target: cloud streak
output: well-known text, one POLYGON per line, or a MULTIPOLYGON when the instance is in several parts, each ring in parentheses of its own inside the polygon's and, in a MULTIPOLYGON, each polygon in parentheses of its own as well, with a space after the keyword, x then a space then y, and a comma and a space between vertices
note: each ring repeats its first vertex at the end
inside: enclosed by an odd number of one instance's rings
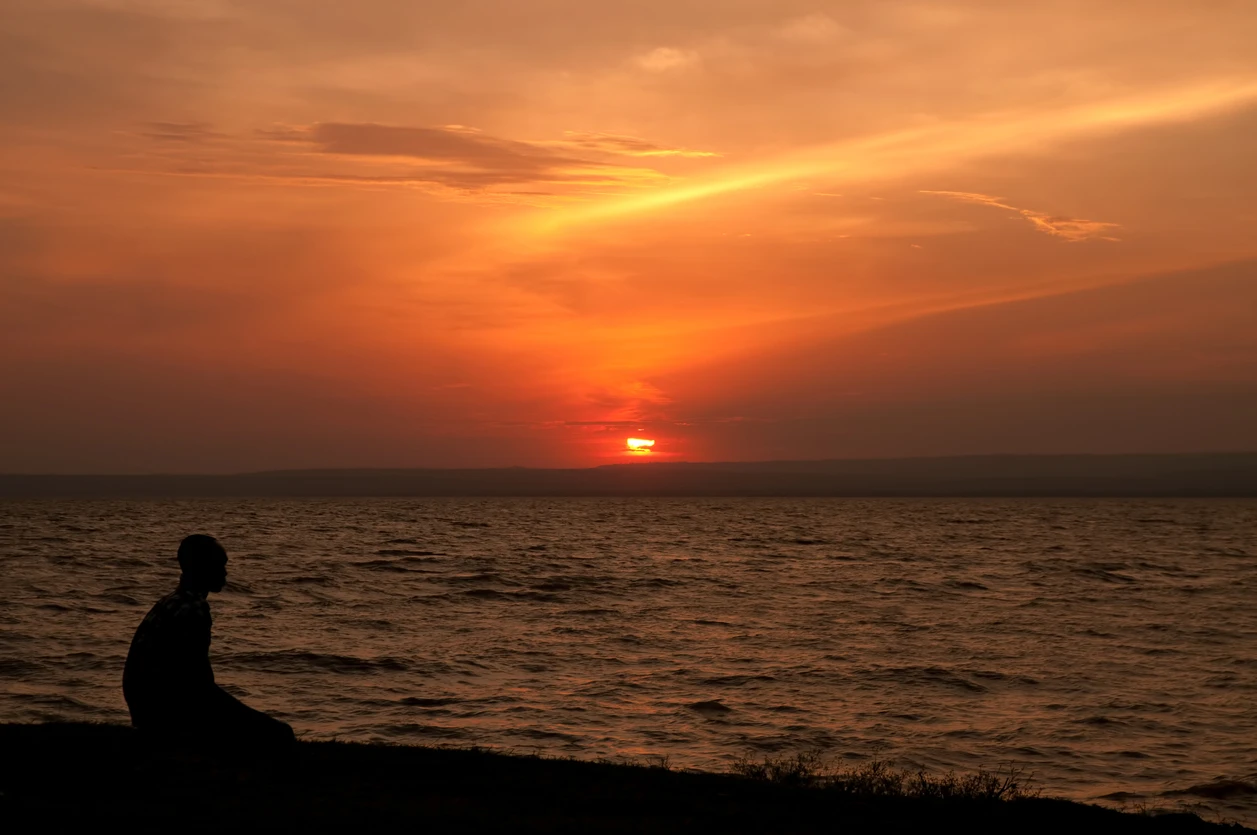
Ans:
POLYGON ((715 152, 663 145, 635 137, 611 134, 568 131, 563 145, 609 154, 636 157, 668 157, 707 158, 721 156, 715 152))
POLYGON ((218 139, 226 138, 225 134, 214 131, 208 124, 201 122, 152 122, 145 126, 147 128, 141 134, 144 138, 161 142, 168 142, 198 144, 218 139))
POLYGON ((1009 210, 1015 212, 1025 219, 1038 231, 1072 242, 1091 240, 1119 241, 1107 233, 1121 225, 1114 223, 1052 215, 1029 209, 1019 208, 1003 202, 1002 198, 976 193, 949 191, 923 190, 919 193, 951 198, 959 201, 1009 210))
POLYGON ((1116 133, 1159 124, 1192 121, 1247 106, 1257 101, 1257 76, 1160 90, 1155 93, 1128 98, 1118 97, 1060 109, 995 114, 884 133, 795 152, 747 166, 731 167, 710 176, 643 195, 607 201, 596 207, 583 207, 579 213, 553 212, 532 231, 558 231, 568 226, 660 210, 723 195, 823 177, 831 184, 887 180, 949 167, 996 154, 1040 152, 1048 145, 1085 136, 1116 133))
MULTIPOLYGON (((393 165, 396 170, 384 174, 366 171, 332 173, 319 171, 294 175, 299 180, 413 184, 428 183, 465 191, 497 191, 535 186, 552 186, 573 194, 589 188, 601 191, 663 184, 669 176, 647 166, 623 164, 622 158, 714 156, 709 152, 671 147, 632 137, 605 134, 569 132, 568 139, 550 142, 531 142, 493 136, 467 126, 418 127, 363 123, 318 123, 307 126, 284 127, 255 131, 257 140, 300 149, 300 156, 312 155, 358 161, 367 166, 393 165)), ((169 131, 157 139, 183 139, 183 134, 169 131)), ((258 172, 263 175, 276 176, 274 172, 258 172)))
POLYGON ((273 184, 418 188, 438 197, 547 204, 551 200, 578 199, 587 194, 605 195, 665 184, 672 178, 654 167, 648 160, 668 158, 696 159, 717 156, 712 152, 668 145, 633 136, 569 130, 561 140, 525 141, 494 136, 474 128, 458 125, 424 127, 332 122, 267 128, 234 135, 218 131, 209 122, 145 122, 129 135, 146 140, 150 147, 126 156, 122 164, 95 165, 95 169, 120 173, 249 181, 273 184))

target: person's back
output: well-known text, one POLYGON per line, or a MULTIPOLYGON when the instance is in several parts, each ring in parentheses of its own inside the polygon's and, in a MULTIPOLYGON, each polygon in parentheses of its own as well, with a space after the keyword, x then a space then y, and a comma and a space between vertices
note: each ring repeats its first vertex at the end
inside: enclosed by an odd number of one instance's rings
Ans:
POLYGON ((294 739, 291 727, 246 706, 216 685, 209 659, 212 620, 206 595, 223 590, 226 580, 227 553, 212 536, 196 535, 187 537, 179 546, 178 559, 183 572, 177 589, 157 602, 137 628, 128 653, 123 678, 123 691, 135 728, 156 738, 204 744, 257 747, 290 744, 294 739))
POLYGON ((197 703, 205 700, 215 684, 208 654, 212 622, 205 594, 181 586, 154 605, 137 629, 128 654, 124 670, 123 691, 135 726, 142 729, 179 722, 179 713, 186 713, 197 703))

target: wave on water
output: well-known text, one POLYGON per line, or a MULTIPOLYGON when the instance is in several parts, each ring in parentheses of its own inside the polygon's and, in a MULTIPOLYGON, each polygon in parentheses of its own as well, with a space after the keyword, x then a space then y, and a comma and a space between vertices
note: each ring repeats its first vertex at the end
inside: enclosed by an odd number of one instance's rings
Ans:
POLYGON ((305 672, 316 670, 340 674, 376 673, 381 671, 404 672, 411 668, 411 662, 403 658, 389 657, 365 658, 333 654, 326 654, 293 650, 264 652, 236 652, 224 657, 223 662, 225 666, 253 667, 270 673, 305 672))

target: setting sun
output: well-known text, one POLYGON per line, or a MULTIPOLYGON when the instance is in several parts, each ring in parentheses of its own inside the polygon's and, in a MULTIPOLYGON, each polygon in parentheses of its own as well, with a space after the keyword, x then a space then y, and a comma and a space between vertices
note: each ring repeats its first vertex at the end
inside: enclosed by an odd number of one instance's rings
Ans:
POLYGON ((650 452, 652 447, 655 445, 655 441, 650 439, 628 438, 626 441, 627 448, 631 451, 636 452, 650 452))

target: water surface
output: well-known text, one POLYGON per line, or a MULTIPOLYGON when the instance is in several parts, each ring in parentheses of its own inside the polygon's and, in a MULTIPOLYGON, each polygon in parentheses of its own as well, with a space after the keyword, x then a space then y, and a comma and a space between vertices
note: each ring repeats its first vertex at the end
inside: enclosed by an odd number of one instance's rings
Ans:
POLYGON ((854 761, 876 756, 937 770, 1021 765, 1050 794, 1163 806, 1202 802, 1222 816, 1257 823, 1257 551, 1257 502, 1211 500, 423 499, 419 500, 59 501, 0 503, 0 680, 0 721, 127 720, 118 682, 131 633, 149 606, 178 580, 173 551, 186 532, 212 532, 230 551, 229 586, 210 600, 215 619, 214 663, 219 681, 256 706, 285 718, 305 737, 484 746, 594 758, 667 757, 673 766, 725 770, 736 757, 815 750, 854 761), (1179 793, 1204 784, 1220 790, 1238 780, 1223 800, 1179 793))

